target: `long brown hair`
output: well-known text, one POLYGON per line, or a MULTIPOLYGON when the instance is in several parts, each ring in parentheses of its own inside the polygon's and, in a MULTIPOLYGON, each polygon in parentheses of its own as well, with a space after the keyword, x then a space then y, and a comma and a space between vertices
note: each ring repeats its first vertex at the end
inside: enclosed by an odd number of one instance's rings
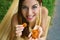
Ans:
MULTIPOLYGON (((21 11, 22 3, 26 0, 19 0, 18 9, 18 17, 17 15, 18 20, 18 24, 20 24, 27 23, 27 27, 23 29, 25 30, 22 31, 22 36, 20 37, 27 37, 28 36, 30 32, 29 31, 29 26, 28 28, 29 24, 22 14, 22 9, 21 11)), ((42 0, 36 0, 40 3, 38 4, 41 4, 42 0)))

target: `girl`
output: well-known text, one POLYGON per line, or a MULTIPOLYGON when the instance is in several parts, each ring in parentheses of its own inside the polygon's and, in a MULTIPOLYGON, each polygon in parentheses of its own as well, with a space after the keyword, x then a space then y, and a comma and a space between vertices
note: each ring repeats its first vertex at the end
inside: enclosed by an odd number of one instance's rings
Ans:
POLYGON ((15 15, 13 15, 13 17, 12 17, 12 22, 11 22, 11 35, 10 35, 11 37, 10 37, 10 40, 45 40, 45 32, 46 32, 46 28, 47 26, 46 26, 47 24, 46 23, 47 23, 48 11, 45 7, 41 7, 41 3, 42 1, 41 0, 19 0, 19 5, 18 5, 18 13, 15 14, 15 15), (33 37, 32 38, 30 33, 32 32, 33 29, 34 29, 34 27, 36 27, 35 29, 37 28, 39 30, 39 34, 41 34, 41 35, 40 35, 35 39, 33 37), (40 23, 41 25, 36 25, 36 20, 37 20, 37 18, 39 18, 39 15, 40 15, 40 19, 41 21, 37 22, 37 23, 40 23), (25 23, 27 24, 27 27, 24 28, 22 24, 25 23), (40 13, 40 11, 42 12, 40 13), (40 9, 41 8, 41 10, 40 9), (40 33, 40 32, 42 32, 40 33), (41 15, 40 14, 41 14, 41 15), (38 16, 38 17, 37 16, 38 16), (41 23, 40 22, 41 22, 41 23), (38 28, 37 27, 38 27, 38 28), (42 33, 42 34, 41 33, 42 33))

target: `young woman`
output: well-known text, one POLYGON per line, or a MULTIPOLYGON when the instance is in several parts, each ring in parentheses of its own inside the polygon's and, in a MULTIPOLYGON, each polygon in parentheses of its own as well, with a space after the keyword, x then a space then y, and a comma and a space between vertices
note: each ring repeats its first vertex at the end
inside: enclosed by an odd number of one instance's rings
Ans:
MULTIPOLYGON (((40 0, 19 0, 18 11, 18 13, 14 14, 12 18, 11 27, 11 33, 10 37, 11 35, 10 40, 45 40, 45 35, 46 29, 47 25, 46 27, 47 24, 45 23, 47 23, 48 11, 45 7, 41 7, 41 4, 42 1, 40 0), (39 35, 41 31, 43 33, 40 35, 35 39, 33 37, 32 38, 30 34, 34 28, 35 27, 40 27, 36 29, 40 30, 39 31, 39 35), (42 12, 41 15, 41 25, 36 25, 37 15, 39 16, 40 12, 41 11, 42 12), (25 23, 27 24, 27 27, 24 28, 22 24, 25 23), (41 8, 41 10, 39 9, 41 8), (30 36, 29 37, 29 35, 30 35, 30 36)), ((39 22, 38 21, 38 23, 39 23, 39 22)))

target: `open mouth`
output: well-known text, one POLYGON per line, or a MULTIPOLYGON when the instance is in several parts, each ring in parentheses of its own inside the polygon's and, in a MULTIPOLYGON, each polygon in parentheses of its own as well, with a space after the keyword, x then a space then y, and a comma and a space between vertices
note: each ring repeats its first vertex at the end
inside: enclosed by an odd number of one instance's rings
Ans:
POLYGON ((32 20, 33 19, 35 15, 31 16, 27 16, 27 20, 32 20))

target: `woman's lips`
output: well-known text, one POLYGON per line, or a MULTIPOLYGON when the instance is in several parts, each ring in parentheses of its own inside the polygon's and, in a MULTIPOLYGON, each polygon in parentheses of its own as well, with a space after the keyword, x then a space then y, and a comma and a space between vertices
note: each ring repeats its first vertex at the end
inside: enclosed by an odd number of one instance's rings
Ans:
POLYGON ((31 16, 27 16, 27 20, 32 20, 34 16, 35 15, 31 16))

